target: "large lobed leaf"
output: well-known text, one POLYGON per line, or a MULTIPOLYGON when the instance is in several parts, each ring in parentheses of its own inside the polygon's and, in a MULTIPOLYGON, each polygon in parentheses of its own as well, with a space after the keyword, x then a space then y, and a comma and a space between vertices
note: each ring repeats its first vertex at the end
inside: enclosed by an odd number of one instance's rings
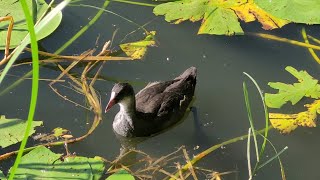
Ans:
MULTIPOLYGON (((28 33, 27 25, 25 19, 20 3, 16 0, 3 0, 2 2, 1 0, 0 13, 0 17, 7 16, 13 16, 14 21, 14 25, 13 30, 11 35, 11 39, 10 48, 14 48, 20 44, 23 39, 28 33)), ((62 17, 62 13, 60 12, 51 20, 49 24, 38 33, 37 34, 37 39, 39 40, 44 38, 51 34, 59 25, 61 21, 62 17)), ((3 21, 5 22, 0 22, 0 49, 4 49, 5 47, 5 41, 7 34, 7 29, 9 22, 7 21, 3 21)), ((45 12, 48 7, 48 4, 43 0, 37 0, 37 19, 41 17, 45 12)), ((32 9, 32 0, 26 0, 31 12, 33 12, 32 9)))
POLYGON ((275 89, 279 90, 277 94, 273 94, 265 93, 265 100, 268 107, 275 108, 279 108, 283 105, 289 101, 291 101, 292 105, 296 104, 297 102, 301 100, 304 96, 314 98, 319 98, 320 96, 320 85, 318 84, 318 80, 315 79, 311 76, 305 71, 298 71, 292 67, 288 66, 286 70, 298 79, 299 83, 289 84, 287 84, 279 82, 272 82, 268 83, 269 86, 275 89))
MULTIPOLYGON (((13 144, 15 144, 21 141, 23 141, 22 140, 24 136, 26 125, 26 121, 18 119, 6 119, 5 116, 0 116, 0 147, 4 148, 13 144)), ((42 121, 33 121, 32 126, 32 130, 29 132, 29 136, 33 134, 35 132, 34 128, 38 126, 42 125, 42 121)))
POLYGON ((68 157, 61 161, 61 154, 56 154, 51 151, 44 146, 40 146, 22 157, 19 167, 16 172, 15 179, 43 179, 47 180, 62 179, 77 179, 82 180, 92 179, 96 180, 100 179, 102 174, 104 170, 104 164, 101 158, 97 157, 93 158, 82 157, 78 156, 74 157, 68 157))
POLYGON ((320 1, 318 0, 255 0, 255 3, 264 10, 269 13, 280 18, 288 20, 294 22, 299 23, 316 24, 320 24, 320 1))
POLYGON ((266 12, 257 6, 253 0, 186 0, 177 1, 161 4, 154 8, 154 14, 159 15, 164 15, 166 21, 173 22, 177 24, 183 21, 189 20, 193 22, 197 21, 202 20, 201 26, 197 34, 209 34, 224 35, 243 34, 243 31, 238 20, 238 17, 245 22, 249 22, 253 21, 257 19, 262 25, 264 29, 272 29, 280 27, 288 23, 288 21, 280 19, 266 12))

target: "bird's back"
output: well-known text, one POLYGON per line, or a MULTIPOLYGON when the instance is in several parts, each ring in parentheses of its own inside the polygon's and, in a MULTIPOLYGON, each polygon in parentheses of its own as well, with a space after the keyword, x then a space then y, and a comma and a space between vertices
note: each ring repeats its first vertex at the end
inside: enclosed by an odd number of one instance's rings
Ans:
POLYGON ((148 114, 153 117, 159 119, 163 119, 168 118, 173 113, 179 112, 183 111, 184 112, 191 101, 193 96, 196 83, 196 67, 191 67, 186 70, 179 76, 172 80, 161 82, 157 82, 151 83, 139 92, 136 95, 136 105, 137 111, 141 113, 148 114))

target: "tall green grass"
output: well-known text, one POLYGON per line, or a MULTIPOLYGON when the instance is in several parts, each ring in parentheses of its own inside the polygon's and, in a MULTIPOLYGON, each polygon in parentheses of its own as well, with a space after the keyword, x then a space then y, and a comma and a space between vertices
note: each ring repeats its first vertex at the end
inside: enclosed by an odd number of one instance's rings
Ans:
POLYGON ((24 137, 22 141, 20 146, 19 151, 14 164, 10 171, 9 180, 12 180, 14 177, 17 169, 21 160, 22 155, 28 139, 28 135, 30 131, 35 112, 38 93, 39 69, 39 65, 38 48, 36 34, 38 32, 48 24, 53 17, 66 6, 69 0, 64 1, 60 4, 46 16, 42 19, 36 27, 34 27, 33 17, 30 12, 27 4, 25 0, 20 0, 21 6, 23 10, 26 20, 28 28, 29 33, 26 37, 22 42, 20 46, 17 47, 14 54, 6 66, 3 72, 0 77, 0 85, 6 74, 12 65, 26 46, 31 42, 32 56, 32 86, 31 97, 28 116, 27 125, 25 131, 24 137))
POLYGON ((270 130, 271 126, 269 126, 269 115, 268 111, 262 91, 257 82, 248 74, 244 72, 244 73, 254 84, 259 93, 264 111, 265 119, 265 125, 264 134, 260 134, 262 133, 255 130, 252 114, 249 98, 249 95, 246 84, 247 83, 243 82, 243 89, 246 107, 250 126, 248 134, 247 151, 248 168, 249 174, 249 180, 253 179, 253 177, 259 169, 260 169, 272 161, 277 158, 279 162, 281 172, 281 176, 283 180, 285 180, 285 174, 283 166, 281 161, 280 156, 284 151, 288 149, 288 147, 283 148, 280 152, 278 152, 270 140, 268 140, 268 131, 270 130), (267 141, 271 145, 274 150, 276 154, 263 163, 261 163, 261 159, 264 153, 266 146, 267 141), (250 138, 252 132, 252 134, 254 139, 256 155, 257 160, 253 169, 252 171, 251 167, 251 161, 250 156, 251 158, 250 149, 251 145, 250 144, 250 138), (261 146, 260 151, 259 150, 257 142, 257 134, 263 137, 263 142, 261 146))

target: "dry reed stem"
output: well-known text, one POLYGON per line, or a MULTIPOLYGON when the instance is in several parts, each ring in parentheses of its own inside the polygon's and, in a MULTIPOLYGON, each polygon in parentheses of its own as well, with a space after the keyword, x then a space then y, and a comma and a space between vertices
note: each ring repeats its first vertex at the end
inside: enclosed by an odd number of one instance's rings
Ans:
POLYGON ((317 39, 310 35, 307 35, 308 38, 318 44, 320 44, 320 40, 317 39))
POLYGON ((320 46, 309 44, 298 41, 285 38, 273 35, 261 33, 247 33, 250 34, 267 39, 273 40, 281 42, 283 42, 299 46, 304 47, 311 48, 316 50, 320 50, 320 46))
MULTIPOLYGON (((79 90, 81 89, 83 93, 86 97, 90 106, 93 108, 93 111, 95 115, 94 118, 92 125, 86 134, 83 135, 79 137, 62 141, 52 142, 47 143, 36 146, 31 147, 24 150, 24 152, 28 152, 37 147, 42 146, 46 146, 46 147, 58 145, 63 145, 66 143, 68 144, 80 141, 84 139, 90 135, 95 129, 99 124, 102 118, 102 115, 101 104, 93 87, 93 83, 87 84, 86 77, 86 73, 89 71, 84 71, 82 74, 80 81, 75 78, 68 73, 68 71, 72 68, 66 69, 65 70, 62 66, 58 65, 62 72, 62 76, 61 73, 54 82, 49 84, 49 86, 57 95, 70 102, 76 105, 84 108, 90 110, 90 109, 69 99, 58 92, 52 85, 64 75, 67 75, 75 84, 79 86, 78 89, 79 90)), ((0 155, 0 160, 2 160, 10 157, 18 153, 18 151, 11 151, 13 152, 6 153, 2 155, 0 155)), ((90 69, 90 63, 88 63, 85 69, 90 69)), ((68 67, 74 67, 73 63, 72 65, 68 67)), ((94 76, 97 77, 97 74, 94 76)))
MULTIPOLYGON (((312 48, 308 48, 308 50, 311 55, 318 64, 320 64, 320 60, 316 53, 315 52, 312 48)), ((304 40, 306 44, 310 44, 308 38, 308 36, 307 36, 305 28, 303 28, 301 32, 304 40)))
POLYGON ((176 180, 184 180, 182 179, 176 177, 172 174, 171 174, 168 172, 162 169, 161 169, 158 171, 176 180))
POLYGON ((0 17, 0 22, 3 21, 10 21, 7 32, 6 40, 5 45, 5 52, 4 57, 0 62, 0 66, 6 63, 11 57, 15 51, 15 49, 10 55, 10 49, 9 51, 10 47, 11 35, 13 29, 14 21, 12 16, 7 16, 3 17, 0 17))
POLYGON ((180 171, 181 167, 180 163, 178 163, 180 162, 176 163, 179 174, 179 176, 181 179, 185 179, 183 177, 182 171, 180 171))
POLYGON ((188 166, 190 173, 191 171, 192 177, 193 175, 194 180, 198 180, 198 179, 194 171, 193 166, 190 161, 190 159, 185 148, 183 148, 184 158, 185 156, 186 161, 189 165, 189 168, 188 166))
MULTIPOLYGON (((84 55, 76 56, 69 56, 59 55, 42 51, 39 51, 39 55, 50 57, 50 59, 61 59, 64 61, 100 61, 111 61, 128 60, 134 60, 130 57, 124 57, 106 56, 88 56, 84 55)), ((30 51, 32 50, 29 48, 25 48, 25 50, 30 51)), ((101 51, 101 54, 103 54, 107 52, 102 53, 101 51)))

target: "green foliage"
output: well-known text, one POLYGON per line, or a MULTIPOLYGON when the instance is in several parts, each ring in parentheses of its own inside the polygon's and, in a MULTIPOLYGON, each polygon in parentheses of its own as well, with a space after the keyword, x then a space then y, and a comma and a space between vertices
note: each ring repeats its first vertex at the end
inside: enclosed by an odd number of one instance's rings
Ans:
POLYGON ((255 0, 255 3, 260 7, 266 11, 280 18, 299 23, 316 24, 320 24, 320 1, 318 0, 276 0, 272 1, 268 0, 255 0))
POLYGON ((189 20, 193 22, 198 21, 202 19, 202 24, 199 30, 198 34, 213 34, 222 35, 226 34, 229 35, 243 33, 243 32, 235 12, 230 9, 219 6, 223 4, 214 4, 209 1, 205 0, 185 0, 179 1, 166 3, 159 5, 154 8, 154 14, 159 15, 165 15, 165 20, 169 22, 174 21, 178 24, 183 21, 189 20))
POLYGON ((120 170, 108 177, 106 180, 135 180, 134 175, 133 177, 130 173, 123 169, 120 169, 120 170))
POLYGON ((90 158, 77 156, 73 157, 67 157, 61 160, 61 154, 56 154, 51 151, 44 146, 40 146, 22 157, 19 167, 16 172, 15 179, 44 179, 48 180, 52 179, 84 179, 82 180, 92 179, 96 180, 100 179, 104 169, 104 164, 100 157, 90 158))
POLYGON ((291 84, 287 84, 279 82, 272 82, 268 83, 269 86, 275 89, 279 90, 277 94, 273 94, 265 93, 265 100, 268 107, 275 108, 279 108, 283 105, 289 101, 291 101, 292 105, 296 104, 299 101, 304 97, 319 98, 320 96, 320 85, 318 84, 318 80, 315 79, 311 76, 305 71, 298 71, 292 67, 288 66, 286 70, 298 79, 298 83, 291 84))
MULTIPOLYGON (((18 119, 6 119, 5 116, 0 116, 0 145, 3 149, 4 148, 13 144, 15 144, 21 141, 23 138, 25 131, 26 125, 26 121, 18 119)), ((33 134, 35 132, 34 128, 38 126, 42 125, 42 121, 33 121, 32 125, 32 129, 29 133, 29 136, 33 134)))
POLYGON ((129 56, 134 59, 142 59, 144 55, 145 55, 147 51, 147 47, 151 46, 155 46, 156 42, 155 41, 155 36, 156 32, 155 31, 151 31, 150 34, 148 34, 144 40, 129 43, 121 44, 120 43, 120 48, 125 52, 127 56, 129 56))
POLYGON ((305 71, 298 71, 292 67, 288 66, 286 70, 298 79, 298 83, 291 84, 287 84, 278 82, 274 83, 269 83, 269 86, 280 91, 276 94, 265 93, 265 100, 268 107, 275 108, 279 108, 283 105, 289 101, 294 105, 298 102, 304 97, 309 97, 317 99, 313 103, 304 105, 308 110, 297 113, 291 114, 273 113, 269 113, 270 121, 272 126, 276 129, 280 131, 280 133, 287 134, 291 132, 300 126, 305 127, 316 127, 317 123, 316 122, 318 114, 320 111, 320 99, 319 101, 320 93, 320 84, 319 86, 318 81, 311 76, 305 71))
POLYGON ((64 129, 60 127, 58 127, 53 130, 54 134, 53 134, 56 138, 61 136, 67 133, 69 131, 66 129, 64 129))
MULTIPOLYGON (((28 31, 30 36, 31 47, 32 51, 32 82, 31 97, 29 109, 27 122, 24 134, 24 136, 20 145, 18 153, 16 157, 15 162, 12 168, 11 174, 10 174, 8 179, 11 180, 13 179, 17 168, 19 164, 25 147, 27 143, 28 137, 31 130, 32 132, 32 127, 36 105, 38 95, 39 75, 39 62, 38 47, 37 38, 34 26, 34 22, 33 22, 35 18, 32 19, 32 16, 30 12, 29 7, 26 1, 27 0, 21 0, 18 2, 20 2, 27 24, 28 31)), ((32 1, 34 6, 34 1, 32 1)))
POLYGON ((155 8, 154 9, 154 13, 157 15, 165 15, 165 20, 169 22, 172 21, 176 20, 183 21, 189 20, 193 22, 201 20, 206 12, 206 8, 208 4, 208 0, 200 0, 196 1, 192 0, 187 0, 183 1, 171 2, 160 5, 155 8))
MULTIPOLYGON (((7 16, 5 15, 13 16, 14 21, 14 25, 13 30, 11 35, 11 39, 10 48, 14 48, 18 46, 28 33, 28 30, 26 20, 20 4, 19 1, 13 0, 4 0, 6 1, 1 1, 0 12, 1 12, 0 16, 7 16)), ((39 40, 44 38, 51 34, 59 25, 61 21, 62 17, 62 13, 60 11, 50 22, 49 24, 38 33, 37 34, 37 39, 39 40)), ((0 49, 4 49, 5 47, 5 41, 7 34, 7 27, 9 23, 10 22, 6 21, 0 23, 0 49)), ((37 9, 37 20, 45 13, 48 8, 48 4, 43 0, 37 0, 37 7, 33 7, 37 9)), ((30 12, 34 12, 32 10, 32 0, 27 0, 28 7, 30 12)))
POLYGON ((159 15, 164 15, 166 21, 175 23, 176 24, 189 20, 193 22, 202 20, 202 22, 198 34, 209 34, 224 35, 243 34, 243 30, 240 26, 239 19, 248 23, 257 20, 262 24, 262 28, 268 30, 281 27, 290 22, 294 22, 312 24, 320 24, 320 0, 279 0, 275 1, 263 0, 187 0, 179 0, 172 2, 164 3, 159 5, 154 8, 154 14, 159 15))

